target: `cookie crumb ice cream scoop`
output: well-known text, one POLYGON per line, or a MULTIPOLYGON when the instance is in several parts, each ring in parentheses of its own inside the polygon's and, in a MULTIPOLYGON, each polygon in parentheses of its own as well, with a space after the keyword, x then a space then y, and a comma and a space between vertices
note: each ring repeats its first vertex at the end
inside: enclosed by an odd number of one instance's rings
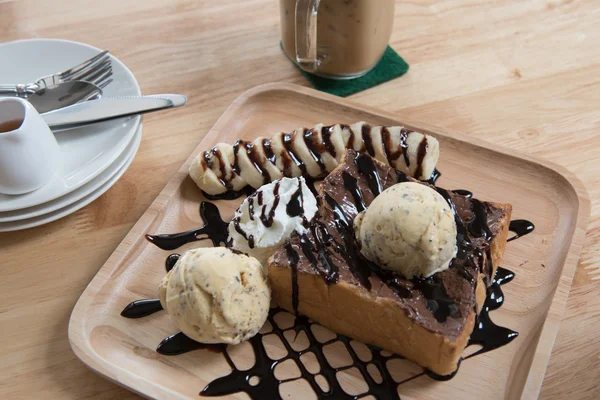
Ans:
POLYGON ((163 279, 159 288, 159 296, 162 306, 169 314, 179 329, 187 336, 196 341, 203 343, 217 343, 238 344, 256 335, 266 320, 269 312, 271 294, 267 279, 262 266, 255 258, 244 255, 223 247, 200 248, 189 251, 182 255, 174 267, 163 279))
POLYGON ((457 245, 456 241, 457 229, 453 212, 445 199, 435 190, 424 184, 413 182, 407 182, 391 186, 374 199, 368 209, 358 214, 354 221, 355 234, 360 246, 362 255, 369 260, 383 267, 399 272, 407 278, 418 277, 428 277, 449 267, 450 262, 457 255, 457 245))

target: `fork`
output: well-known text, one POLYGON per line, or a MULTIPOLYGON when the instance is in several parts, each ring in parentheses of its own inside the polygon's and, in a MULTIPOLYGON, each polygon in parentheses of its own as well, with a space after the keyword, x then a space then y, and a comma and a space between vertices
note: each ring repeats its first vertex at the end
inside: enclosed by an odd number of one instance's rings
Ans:
POLYGON ((61 72, 45 76, 38 79, 34 82, 26 84, 14 84, 4 85, 0 84, 0 95, 7 94, 24 98, 42 89, 66 82, 77 80, 93 83, 102 88, 112 82, 112 67, 110 57, 107 51, 103 51, 95 56, 73 67, 61 72))

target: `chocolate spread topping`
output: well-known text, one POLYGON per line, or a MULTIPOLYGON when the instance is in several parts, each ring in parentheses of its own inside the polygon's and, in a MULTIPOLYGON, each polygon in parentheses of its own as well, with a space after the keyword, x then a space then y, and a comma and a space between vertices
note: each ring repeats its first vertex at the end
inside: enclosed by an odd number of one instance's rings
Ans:
MULTIPOLYGON (((448 269, 425 279, 419 278, 407 279, 400 274, 380 267, 362 257, 354 238, 353 221, 357 214, 366 208, 380 192, 399 182, 417 181, 410 177, 374 160, 368 155, 347 150, 345 162, 324 180, 321 188, 323 203, 319 217, 312 222, 307 234, 301 235, 296 234, 290 239, 289 244, 274 255, 274 265, 292 268, 294 277, 298 272, 321 275, 329 283, 343 282, 361 287, 377 298, 393 298, 410 318, 428 330, 453 338, 460 333, 467 317, 476 305, 475 292, 476 278, 479 272, 483 272, 487 283, 491 283, 492 262, 489 249, 491 239, 497 235, 500 227, 494 224, 504 211, 488 203, 482 202, 460 193, 451 192, 431 186, 446 199, 455 213, 458 233, 457 237, 458 253, 448 269)), ((297 309, 298 297, 297 284, 294 283, 294 305, 297 309)))

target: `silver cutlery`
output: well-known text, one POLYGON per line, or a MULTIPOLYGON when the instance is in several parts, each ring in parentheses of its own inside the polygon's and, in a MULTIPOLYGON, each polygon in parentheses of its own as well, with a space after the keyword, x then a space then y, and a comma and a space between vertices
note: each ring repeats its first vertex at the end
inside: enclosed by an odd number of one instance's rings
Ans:
POLYGON ((112 80, 112 69, 110 57, 107 50, 73 67, 61 72, 46 76, 40 78, 34 82, 26 84, 0 84, 0 96, 5 95, 15 96, 27 98, 41 90, 68 82, 75 81, 85 81, 93 83, 102 88, 109 84, 112 80))
MULTIPOLYGON (((36 109, 39 113, 43 113, 62 108, 84 101, 98 99, 102 96, 102 88, 92 83, 83 81, 70 81, 40 89, 26 98, 36 109)), ((106 86, 106 81, 104 86, 106 86)))
POLYGON ((123 117, 183 106, 188 102, 186 96, 177 94, 160 94, 162 95, 103 98, 96 100, 83 102, 42 114, 44 121, 51 127, 54 132, 76 128, 95 123, 123 117))

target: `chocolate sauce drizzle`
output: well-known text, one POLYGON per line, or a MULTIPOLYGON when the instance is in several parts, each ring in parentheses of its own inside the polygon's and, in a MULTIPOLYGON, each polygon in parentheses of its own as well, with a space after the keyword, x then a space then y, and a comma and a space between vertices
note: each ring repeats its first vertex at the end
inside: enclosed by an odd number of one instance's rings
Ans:
MULTIPOLYGON (((256 149, 254 143, 245 141, 240 139, 235 142, 233 146, 234 160, 234 164, 232 165, 232 169, 234 173, 239 175, 240 171, 239 162, 239 150, 240 146, 243 146, 250 161, 253 165, 257 172, 262 175, 263 179, 263 184, 269 183, 271 181, 271 177, 267 169, 263 165, 263 160, 260 154, 256 149)), ((262 145, 266 154, 265 143, 263 140, 262 145)))
POLYGON ((164 250, 173 250, 187 243, 200 240, 210 239, 214 246, 218 246, 222 243, 226 243, 228 235, 227 228, 228 224, 222 220, 219 210, 213 203, 207 202, 202 202, 200 206, 200 214, 204 222, 202 227, 184 232, 172 234, 146 235, 146 239, 158 247, 164 250), (197 237, 203 234, 208 235, 205 237, 197 237))
POLYGON ((508 344, 518 336, 518 332, 496 325, 491 319, 488 313, 501 307, 504 301, 504 297, 501 285, 508 283, 514 278, 514 273, 502 267, 498 267, 493 283, 487 288, 487 295, 482 310, 476 319, 475 327, 470 337, 468 345, 481 345, 481 349, 467 357, 467 359, 479 354, 487 352, 508 344))
POLYGON ((303 186, 299 185, 297 190, 295 191, 290 200, 286 206, 286 213, 291 217, 295 217, 303 215, 304 200, 302 191, 302 187, 303 186))
POLYGON ((304 141, 311 157, 317 164, 320 167, 321 175, 325 175, 327 173, 327 169, 325 164, 322 158, 322 154, 324 153, 324 145, 320 143, 319 139, 317 135, 317 131, 309 129, 303 129, 303 135, 304 141))
POLYGON ((415 171, 414 176, 418 178, 422 175, 423 171, 423 162, 428 150, 428 144, 427 137, 423 137, 419 145, 417 155, 417 168, 415 171))
POLYGON ((517 239, 530 233, 536 228, 533 223, 527 220, 520 219, 511 221, 509 226, 509 230, 515 233, 516 235, 512 237, 507 240, 509 242, 513 240, 517 239))
POLYGON ((260 219, 264 226, 268 228, 268 227, 272 226, 276 209, 280 201, 280 197, 279 193, 280 185, 281 181, 277 181, 274 187, 273 192, 274 200, 272 205, 268 213, 266 213, 267 205, 263 206, 261 214, 260 219))
POLYGON ((467 190, 461 189, 456 189, 458 190, 453 190, 453 192, 459 195, 464 196, 467 198, 472 198, 473 194, 473 193, 467 190))
POLYGON ((266 159, 274 165, 275 165, 276 161, 276 157, 272 149, 271 141, 268 139, 262 139, 262 144, 266 159))
POLYGON ((373 146, 371 134, 371 126, 367 124, 364 124, 361 128, 361 137, 362 137, 365 149, 369 155, 373 157, 375 154, 374 146, 373 146))
POLYGON ((233 200, 243 196, 248 196, 255 192, 254 188, 248 185, 242 189, 235 191, 230 189, 225 192, 221 194, 213 195, 209 194, 202 190, 203 196, 208 200, 213 200, 211 201, 220 200, 233 200))
POLYGON ((204 349, 216 352, 225 352, 225 345, 221 344, 206 344, 197 342, 187 336, 181 332, 180 332, 163 339, 158 345, 156 350, 159 354, 171 356, 182 354, 195 350, 204 349))
POLYGON ((318 191, 316 187, 316 180, 309 176, 304 176, 304 179, 307 186, 311 192, 315 197, 317 200, 317 205, 319 202, 319 195, 318 191))
MULTIPOLYGON (((326 282, 329 284, 337 282, 339 269, 331 259, 330 254, 327 250, 327 246, 332 245, 333 238, 328 233, 324 225, 318 222, 316 222, 310 225, 310 231, 312 234, 312 239, 305 234, 300 239, 301 246, 305 255, 310 262, 313 269, 325 278, 326 282)), ((290 258, 290 254, 288 251, 288 259, 297 264, 298 260, 294 257, 290 258)), ((297 315, 297 307, 295 311, 297 315)), ((292 249, 291 251, 296 251, 292 249)))
POLYGON ((433 171, 431 176, 426 182, 432 185, 435 185, 437 181, 441 176, 442 175, 440 171, 435 168, 434 167, 434 171, 433 171))
POLYGON ((414 278, 412 281, 414 289, 419 290, 426 297, 426 306, 433 314, 437 321, 444 323, 449 316, 456 318, 460 316, 458 307, 452 299, 448 295, 439 275, 434 275, 425 279, 414 278))
POLYGON ((356 165, 359 172, 367 177, 368 186, 374 196, 378 196, 383 190, 380 176, 375 165, 373 158, 369 157, 362 153, 359 153, 354 161, 356 165))
POLYGON ((165 263, 165 268, 167 272, 171 272, 170 271, 175 265, 179 259, 181 254, 175 253, 168 256, 165 263))
POLYGON ((126 318, 135 319, 145 317, 150 315, 156 312, 163 310, 162 306, 159 299, 141 299, 128 304, 123 310, 120 315, 126 318))
POLYGON ((294 163, 301 171, 304 176, 308 176, 306 166, 300 157, 299 158, 293 149, 293 139, 292 134, 283 134, 282 138, 282 142, 286 152, 283 158, 284 162, 284 176, 292 176, 291 170, 290 161, 294 163))
MULTIPOLYGON (((256 210, 260 208, 260 213, 259 218, 263 225, 268 228, 273 225, 276 210, 281 200, 280 192, 281 182, 277 181, 273 188, 273 203, 269 206, 263 202, 263 191, 257 191, 256 195, 248 196, 248 215, 250 220, 255 220, 256 210)), ((286 207, 286 213, 291 217, 302 217, 303 225, 308 226, 308 221, 304 214, 304 197, 302 191, 302 182, 298 179, 298 188, 292 195, 286 207)), ((255 239, 253 235, 245 232, 241 225, 241 218, 238 216, 232 219, 234 229, 244 238, 248 241, 248 244, 251 249, 255 247, 255 239)), ((312 182, 307 182, 307 185, 310 189, 312 182)), ((227 230, 223 233, 227 236, 227 230)))
POLYGON ((292 306, 295 314, 298 314, 299 295, 299 291, 297 279, 297 265, 299 260, 298 255, 293 249, 289 243, 286 243, 285 246, 288 258, 291 262, 292 284, 292 306))
POLYGON ((220 178, 219 179, 222 185, 228 190, 232 190, 232 185, 230 181, 227 177, 225 163, 223 156, 219 148, 216 146, 209 150, 205 151, 203 155, 203 163, 209 168, 213 167, 212 166, 211 152, 219 161, 220 178))
POLYGON ((356 179, 346 172, 344 172, 343 177, 344 185, 351 194, 353 196, 354 202, 359 213, 363 211, 367 208, 363 198, 362 193, 359 188, 356 179))
POLYGON ((474 216, 468 223, 468 229, 471 234, 475 237, 483 237, 489 242, 492 238, 492 234, 489 227, 487 223, 487 214, 485 205, 480 201, 476 199, 471 199, 471 205, 474 216))
POLYGON ((310 386, 319 398, 330 399, 338 399, 361 398, 372 394, 377 398, 392 398, 399 399, 396 388, 398 384, 394 381, 386 367, 386 362, 399 356, 383 356, 380 350, 375 347, 371 348, 371 358, 367 361, 361 360, 351 344, 352 339, 339 335, 334 339, 319 343, 311 329, 313 323, 305 317, 296 317, 294 326, 286 329, 281 329, 277 324, 274 317, 283 310, 277 308, 271 310, 268 320, 273 328, 271 332, 257 335, 250 340, 256 359, 254 366, 247 370, 239 370, 227 352, 223 352, 224 356, 232 371, 229 375, 215 380, 207 385, 200 394, 206 396, 222 396, 245 391, 252 399, 267 399, 282 398, 278 387, 284 383, 304 379, 310 386), (368 391, 357 396, 350 396, 343 389, 336 377, 337 373, 354 367, 358 368, 362 374, 369 387, 368 391), (325 346, 331 345, 338 341, 342 343, 352 358, 352 364, 346 366, 335 368, 330 367, 324 351, 325 346), (265 349, 262 339, 268 335, 275 335, 280 339, 289 354, 278 360, 271 359, 265 349), (293 360, 300 371, 301 376, 296 378, 278 379, 274 372, 277 366, 288 360, 293 360), (307 336, 309 344, 307 348, 300 351, 295 350, 285 336, 287 331, 292 331, 296 336, 302 332, 307 336), (313 374, 309 372, 301 359, 302 355, 313 353, 321 367, 318 374, 313 374), (372 378, 367 369, 368 364, 373 364, 380 372, 383 379, 379 382, 372 378), (319 375, 326 380, 329 388, 324 391, 315 378, 319 375), (252 378, 258 379, 258 383, 254 386, 249 383, 252 378))
POLYGON ((410 161, 408 155, 408 149, 407 140, 408 134, 412 132, 402 128, 400 132, 400 149, 396 151, 393 151, 393 142, 390 131, 387 127, 382 127, 381 134, 383 146, 387 161, 389 165, 393 165, 393 162, 397 160, 401 156, 403 156, 405 164, 408 168, 410 165, 410 161))
POLYGON ((323 126, 321 129, 321 137, 323 141, 323 143, 327 151, 331 156, 335 158, 336 156, 336 151, 332 141, 331 140, 331 136, 334 131, 334 126, 323 126))
POLYGON ((247 234, 241 227, 240 222, 240 217, 233 217, 232 221, 234 228, 242 237, 248 241, 249 248, 251 249, 255 247, 255 242, 254 237, 252 234, 248 235, 247 234))

